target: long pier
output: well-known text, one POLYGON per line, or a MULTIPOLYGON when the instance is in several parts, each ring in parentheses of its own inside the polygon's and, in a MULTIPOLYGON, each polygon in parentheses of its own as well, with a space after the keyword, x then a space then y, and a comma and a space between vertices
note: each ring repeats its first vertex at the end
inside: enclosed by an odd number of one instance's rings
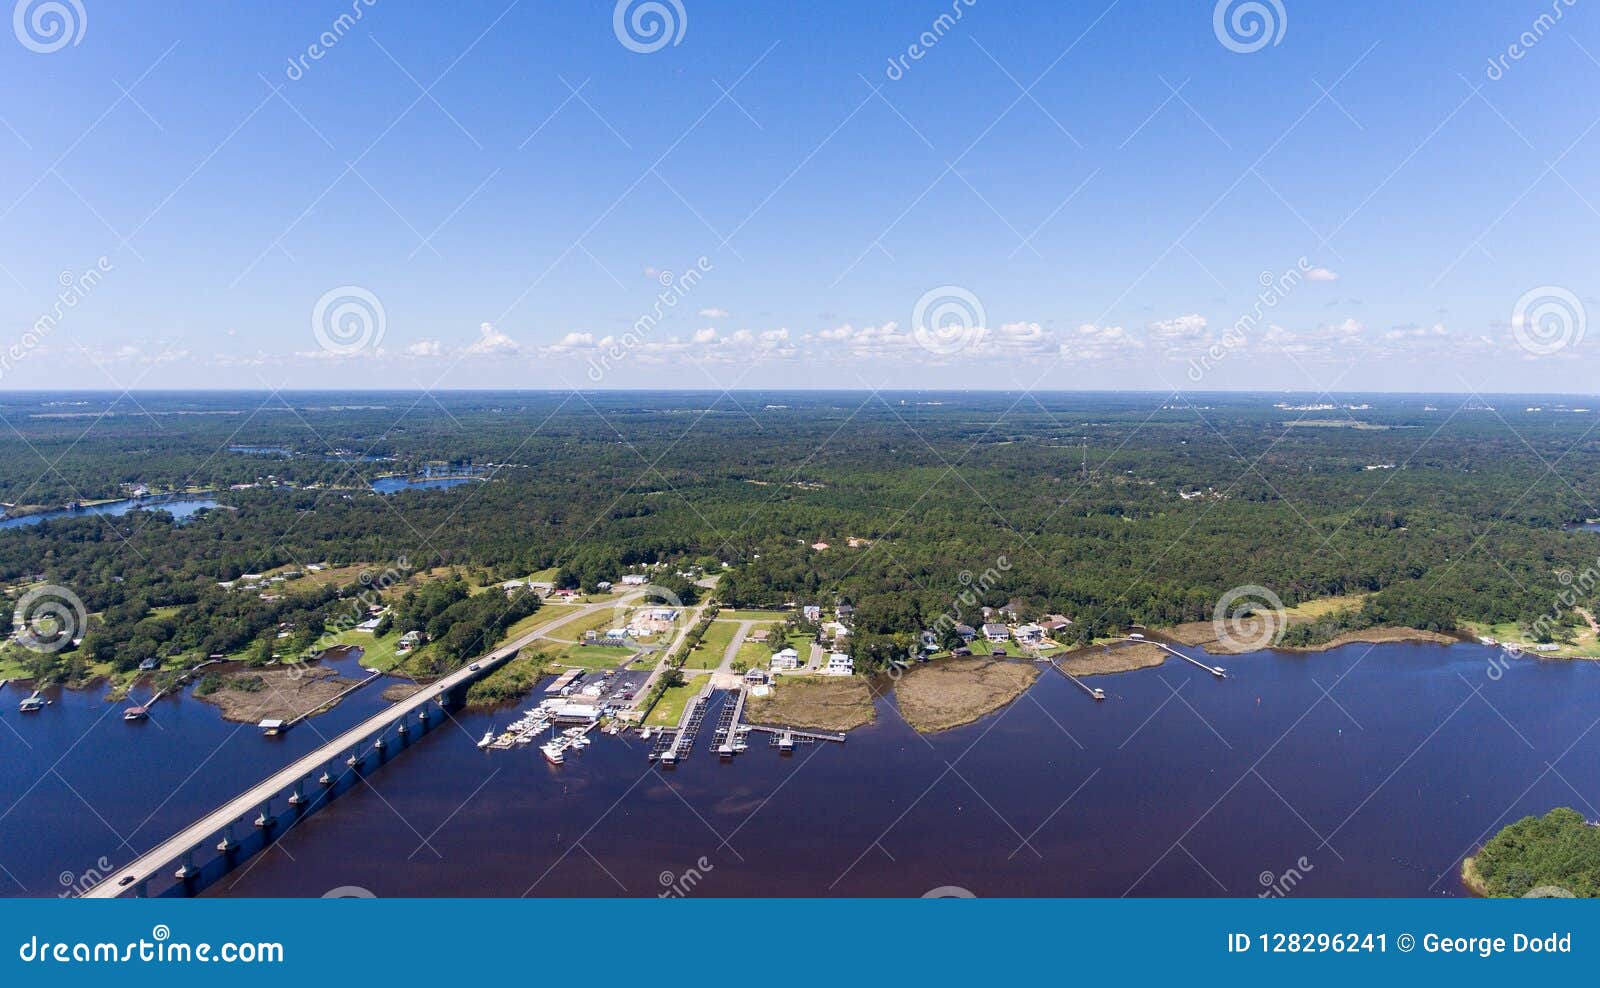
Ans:
POLYGON ((719 742, 718 753, 725 758, 729 758, 740 750, 740 736, 747 729, 741 724, 748 688, 741 685, 733 699, 725 703, 722 709, 714 737, 719 742))
POLYGON ((430 729, 429 705, 443 705, 456 693, 509 660, 525 642, 520 639, 447 676, 364 721, 253 786, 120 869, 83 894, 87 898, 115 898, 131 892, 142 897, 151 893, 150 882, 176 863, 181 863, 173 874, 185 896, 197 891, 203 868, 198 855, 209 849, 215 837, 224 875, 244 859, 240 841, 235 838, 235 827, 253 815, 252 825, 269 839, 281 820, 273 811, 273 801, 287 796, 288 815, 297 820, 328 801, 314 802, 305 790, 309 778, 330 789, 344 776, 360 772, 371 754, 378 754, 378 767, 389 744, 384 735, 392 728, 403 747, 412 732, 409 719, 414 717, 420 734, 430 729))
POLYGON ((286 730, 319 712, 335 706, 344 699, 382 676, 383 672, 374 672, 365 678, 352 684, 335 696, 314 708, 304 711, 298 715, 284 722, 282 729, 286 730))
POLYGON ((761 725, 748 725, 749 730, 765 732, 782 737, 787 736, 793 739, 803 739, 811 741, 820 741, 840 743, 844 743, 847 738, 846 734, 805 730, 793 728, 780 727, 761 725))
POLYGON ((687 755, 703 722, 706 708, 713 691, 708 679, 708 684, 702 691, 689 701, 668 747, 659 757, 660 764, 673 765, 681 758, 687 755))
POLYGON ((1106 697, 1104 690, 1100 688, 1091 686, 1078 676, 1068 672, 1055 661, 1051 659, 1051 665, 1070 681, 1084 691, 1092 698, 1097 701, 1104 701, 1106 697))
POLYGON ((1220 666, 1212 666, 1193 658, 1162 642, 1142 638, 1140 639, 1125 639, 1154 645, 1220 679, 1227 679, 1226 670, 1220 666))

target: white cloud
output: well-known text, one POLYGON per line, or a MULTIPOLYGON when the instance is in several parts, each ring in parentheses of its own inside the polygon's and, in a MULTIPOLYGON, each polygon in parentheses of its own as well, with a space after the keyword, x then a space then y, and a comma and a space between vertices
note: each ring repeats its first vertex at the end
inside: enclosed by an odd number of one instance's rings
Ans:
POLYGON ((704 318, 728 318, 732 315, 728 311, 720 308, 707 308, 699 310, 698 315, 704 318))
POLYGON ((480 325, 480 337, 463 351, 469 355, 485 355, 514 354, 520 352, 520 345, 510 337, 497 329, 490 322, 485 322, 480 325))
POLYGON ((1306 280, 1313 282, 1334 282, 1339 280, 1339 274, 1325 267, 1313 267, 1306 271, 1306 280))
POLYGON ((436 358, 444 355, 445 349, 441 341, 433 339, 425 339, 407 345, 402 352, 407 356, 421 358, 436 358))

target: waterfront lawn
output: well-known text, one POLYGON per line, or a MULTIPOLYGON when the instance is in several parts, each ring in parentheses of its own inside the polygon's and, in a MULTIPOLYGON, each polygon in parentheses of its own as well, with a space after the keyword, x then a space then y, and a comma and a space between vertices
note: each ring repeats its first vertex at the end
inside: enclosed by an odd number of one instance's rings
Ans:
POLYGON ((699 693, 701 686, 692 680, 682 685, 668 688, 646 717, 645 724, 651 726, 664 726, 675 727, 681 718, 684 710, 690 699, 699 693))
MULTIPOLYGON (((1537 658, 1600 658, 1600 644, 1593 631, 1584 624, 1573 629, 1576 637, 1572 645, 1562 645, 1556 652, 1525 652, 1527 656, 1537 658)), ((1462 622, 1463 629, 1476 636, 1492 637, 1502 644, 1510 643, 1531 644, 1529 638, 1519 628, 1516 622, 1492 624, 1477 622, 1462 622)))
POLYGON ((402 635, 399 631, 392 628, 388 634, 381 638, 376 638, 373 634, 353 629, 347 630, 329 640, 332 644, 343 645, 353 645, 363 649, 362 666, 383 671, 390 671, 411 655, 400 656, 395 653, 402 635))

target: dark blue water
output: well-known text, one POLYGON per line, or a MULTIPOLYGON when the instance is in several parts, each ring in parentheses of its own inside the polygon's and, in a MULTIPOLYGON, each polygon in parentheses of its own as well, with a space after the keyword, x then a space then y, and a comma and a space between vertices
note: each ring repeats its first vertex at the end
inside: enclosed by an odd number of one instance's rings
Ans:
MULTIPOLYGON (((670 771, 651 766, 642 743, 603 736, 556 768, 531 748, 484 753, 473 744, 497 715, 471 714, 430 734, 212 889, 211 894, 316 896, 340 886, 360 886, 380 895, 655 895, 694 867, 703 895, 916 895, 952 884, 982 895, 1257 895, 1293 867, 1299 895, 1458 895, 1458 861, 1505 823, 1564 804, 1600 817, 1600 667, 1588 662, 1505 661, 1483 646, 1355 645, 1308 657, 1267 653, 1226 659, 1232 679, 1220 682, 1184 663, 1093 680, 1110 694, 1099 705, 1048 669, 1028 695, 983 721, 939 735, 918 736, 881 700, 877 724, 851 734, 848 743, 810 745, 785 758, 753 736, 751 750, 726 764, 710 754, 712 716, 689 761, 670 771)), ((9 690, 0 725, 0 867, 0 883, 12 894, 53 894, 59 875, 148 846, 317 740, 309 729, 275 742, 220 722, 214 709, 187 699, 158 706, 156 723, 126 726, 89 694, 70 695, 38 717, 19 718, 9 690)), ((373 688, 313 723, 328 736, 376 707, 379 693, 373 688)))
POLYGON ((446 489, 484 480, 486 471, 482 468, 472 466, 449 467, 429 465, 417 476, 411 477, 398 475, 377 478, 372 483, 372 489, 380 493, 388 494, 406 490, 435 489, 446 489))
POLYGON ((33 525, 52 519, 82 517, 93 515, 123 515, 134 510, 161 510, 169 513, 179 520, 188 519, 202 509, 217 507, 219 502, 212 497, 186 495, 149 496, 141 499, 129 499, 82 507, 76 510, 60 509, 0 520, 0 529, 33 525))

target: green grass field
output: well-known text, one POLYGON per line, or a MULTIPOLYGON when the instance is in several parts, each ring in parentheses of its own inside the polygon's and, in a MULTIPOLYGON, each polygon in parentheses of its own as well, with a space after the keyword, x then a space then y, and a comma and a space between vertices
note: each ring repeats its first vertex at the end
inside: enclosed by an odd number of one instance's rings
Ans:
POLYGON ((596 669, 615 668, 634 653, 634 649, 605 645, 569 645, 548 650, 553 662, 558 665, 596 669))
POLYGON ((782 622, 795 612, 778 610, 721 610, 717 616, 717 620, 772 622, 782 622))
POLYGON ((675 726, 681 718, 688 701, 700 692, 701 686, 692 681, 681 686, 668 688, 646 718, 645 723, 652 726, 675 726))
POLYGON ((512 640, 580 610, 579 605, 544 604, 533 614, 514 624, 508 631, 506 640, 512 640))
POLYGON ((698 646, 691 652, 684 665, 691 669, 714 669, 721 665, 722 658, 738 627, 737 623, 725 623, 714 621, 709 627, 698 646))

